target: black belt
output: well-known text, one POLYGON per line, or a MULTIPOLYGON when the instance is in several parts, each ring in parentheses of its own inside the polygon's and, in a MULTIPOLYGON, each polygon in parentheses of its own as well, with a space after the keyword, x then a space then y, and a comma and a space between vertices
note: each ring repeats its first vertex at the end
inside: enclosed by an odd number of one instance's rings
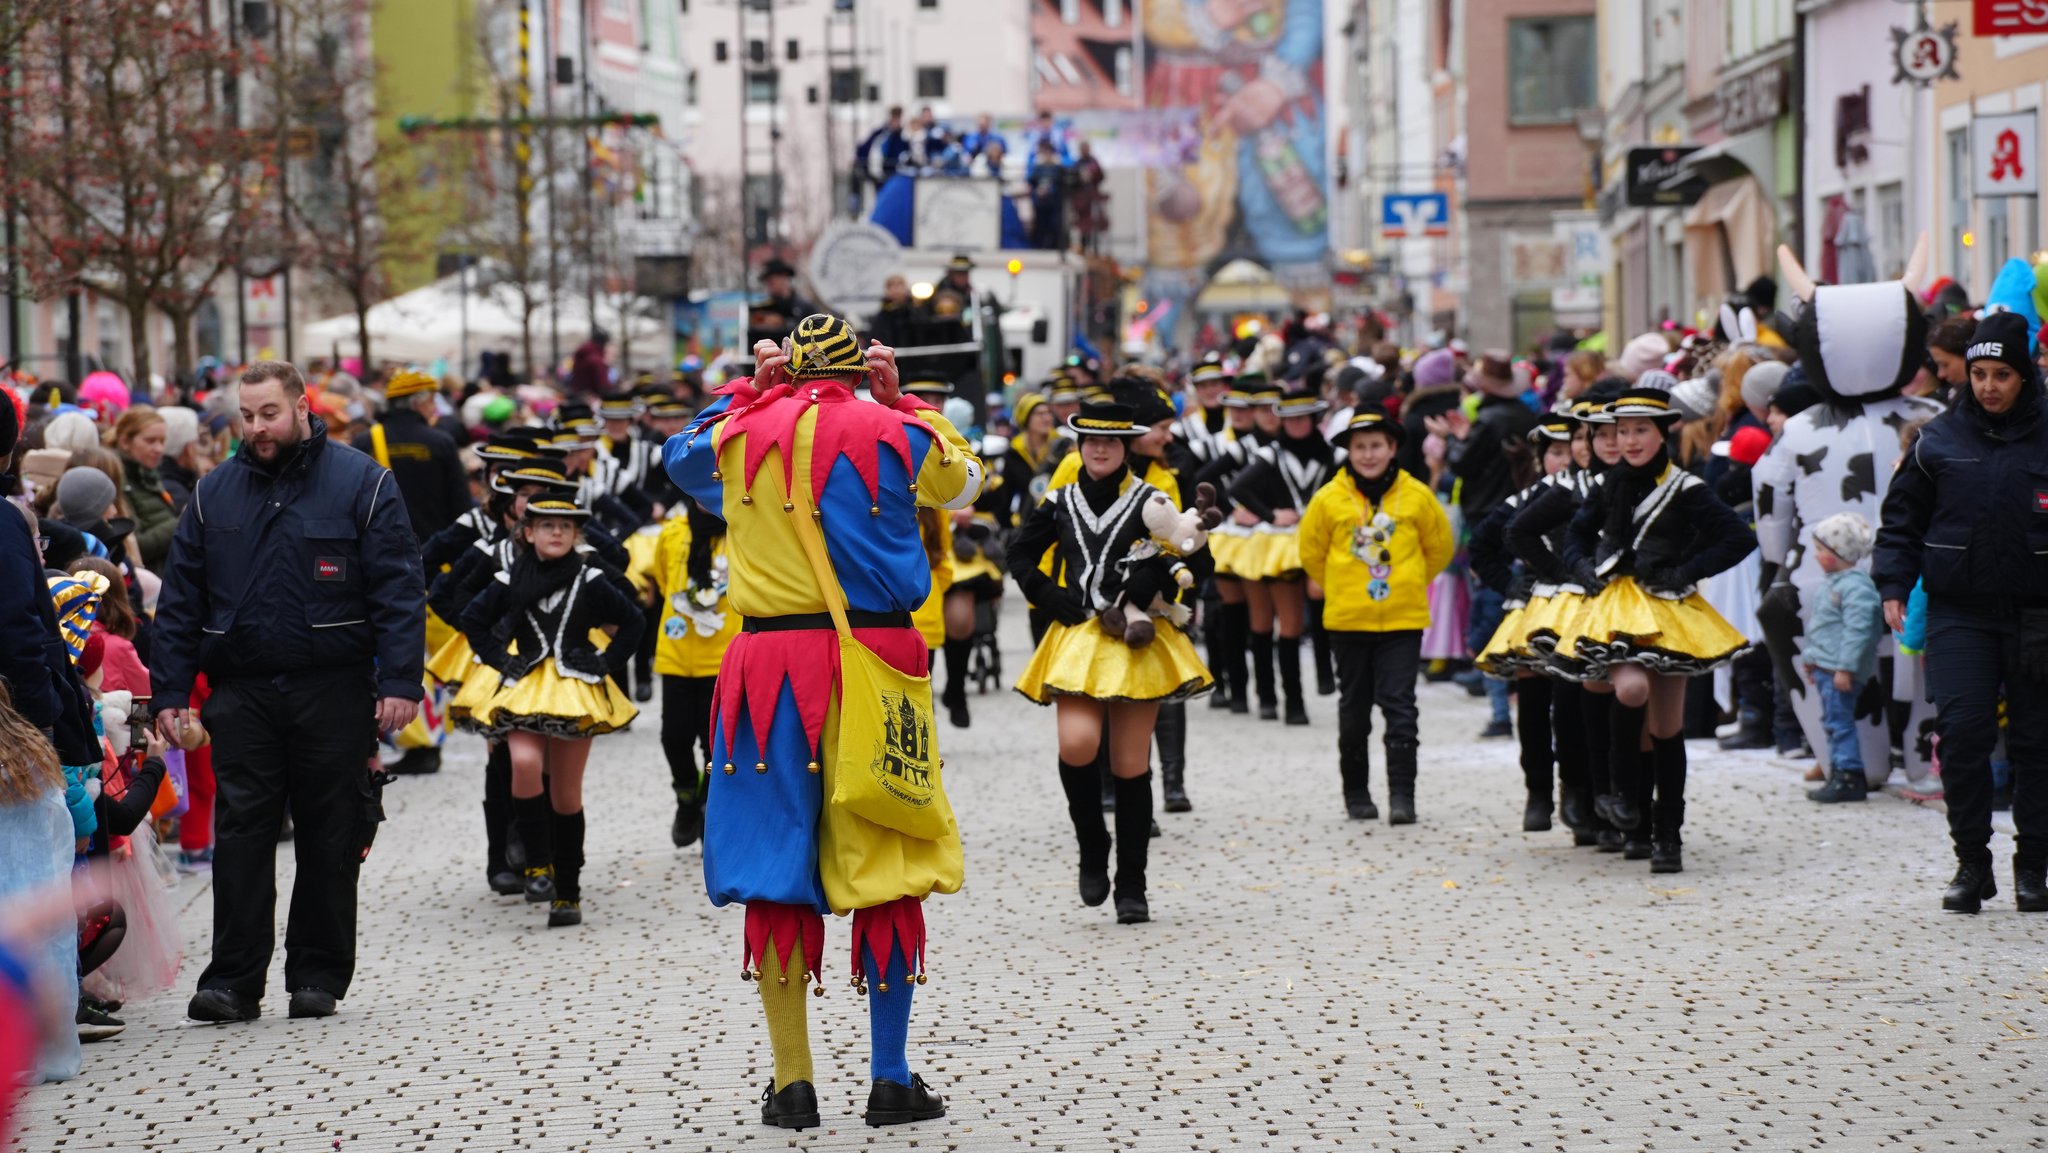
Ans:
MULTIPOLYGON (((829 630, 835 627, 830 612, 820 612, 769 617, 745 617, 742 631, 749 633, 813 630, 829 630)), ((888 612, 849 610, 845 614, 849 628, 908 628, 912 623, 911 613, 902 611, 888 612)))

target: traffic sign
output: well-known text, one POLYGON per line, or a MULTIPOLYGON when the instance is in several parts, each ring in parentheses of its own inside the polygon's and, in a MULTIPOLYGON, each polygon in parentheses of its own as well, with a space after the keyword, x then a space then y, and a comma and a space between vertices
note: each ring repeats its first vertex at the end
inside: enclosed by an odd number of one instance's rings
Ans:
POLYGON ((1381 234, 1384 239, 1404 239, 1422 237, 1447 237, 1449 233, 1449 208, 1448 195, 1444 193, 1400 194, 1383 194, 1381 205, 1381 234))
POLYGON ((1991 197, 2038 194, 2040 188, 2038 112, 2032 109, 2017 113, 2000 115, 1979 115, 1973 119, 1971 129, 1971 148, 1974 194, 1979 197, 1991 197))

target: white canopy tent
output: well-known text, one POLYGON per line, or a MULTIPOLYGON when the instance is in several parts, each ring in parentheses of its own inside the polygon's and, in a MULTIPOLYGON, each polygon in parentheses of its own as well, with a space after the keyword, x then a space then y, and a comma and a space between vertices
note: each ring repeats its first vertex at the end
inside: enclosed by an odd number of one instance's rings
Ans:
MULTIPOLYGON (((463 364, 465 348, 472 369, 480 352, 487 350, 512 353, 516 361, 520 346, 520 297, 515 288, 500 281, 486 265, 470 269, 466 294, 461 276, 448 277, 372 306, 367 317, 374 358, 420 364, 441 360, 451 365, 463 364)), ((631 298, 627 305, 632 314, 630 331, 623 332, 616 298, 599 298, 599 325, 612 335, 612 363, 623 362, 621 343, 630 339, 630 361, 635 370, 670 365, 675 347, 663 304, 643 298, 631 298)), ((302 325, 300 346, 323 356, 333 349, 347 357, 356 351, 357 321, 351 313, 302 325)), ((563 296, 557 310, 563 357, 586 339, 593 328, 582 296, 563 296)), ((549 309, 545 298, 539 301, 530 320, 536 357, 544 362, 548 355, 549 309)))

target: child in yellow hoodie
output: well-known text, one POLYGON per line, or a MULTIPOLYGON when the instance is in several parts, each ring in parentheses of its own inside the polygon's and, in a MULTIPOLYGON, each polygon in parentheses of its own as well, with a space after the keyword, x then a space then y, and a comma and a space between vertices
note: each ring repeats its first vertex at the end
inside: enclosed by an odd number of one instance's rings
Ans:
POLYGON ((1377 820, 1378 812, 1369 792, 1371 709, 1376 703, 1384 716, 1390 825, 1413 824, 1419 726, 1415 684, 1420 670, 1421 635, 1429 621, 1427 587, 1452 559, 1455 545, 1448 519, 1430 489, 1394 463, 1405 433, 1401 425, 1376 411, 1358 413, 1331 440, 1346 455, 1343 467, 1312 497, 1298 529, 1301 562, 1309 580, 1325 597, 1324 627, 1331 641, 1339 681, 1339 757, 1347 814, 1357 820, 1377 820))

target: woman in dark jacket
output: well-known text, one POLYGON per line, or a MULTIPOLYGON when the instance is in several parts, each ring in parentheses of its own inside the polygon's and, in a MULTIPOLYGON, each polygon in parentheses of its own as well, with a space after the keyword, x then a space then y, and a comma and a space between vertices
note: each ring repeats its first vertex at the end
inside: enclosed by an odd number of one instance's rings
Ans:
POLYGON ((1959 868, 1942 901, 1948 911, 1975 913, 1996 892, 1991 859, 1991 752, 1998 737, 2001 690, 2014 776, 2014 884, 2017 907, 2024 912, 2048 911, 2048 779, 2040 775, 2048 758, 2048 430, 2039 371, 2031 358, 2025 322, 2013 313, 1997 313, 1983 318, 1967 351, 1969 388, 1958 390, 1958 405, 1927 424, 1887 490, 1872 569, 1890 628, 1900 630, 1915 581, 1924 581, 1927 598, 1927 675, 1935 697, 1947 814, 1959 868))

